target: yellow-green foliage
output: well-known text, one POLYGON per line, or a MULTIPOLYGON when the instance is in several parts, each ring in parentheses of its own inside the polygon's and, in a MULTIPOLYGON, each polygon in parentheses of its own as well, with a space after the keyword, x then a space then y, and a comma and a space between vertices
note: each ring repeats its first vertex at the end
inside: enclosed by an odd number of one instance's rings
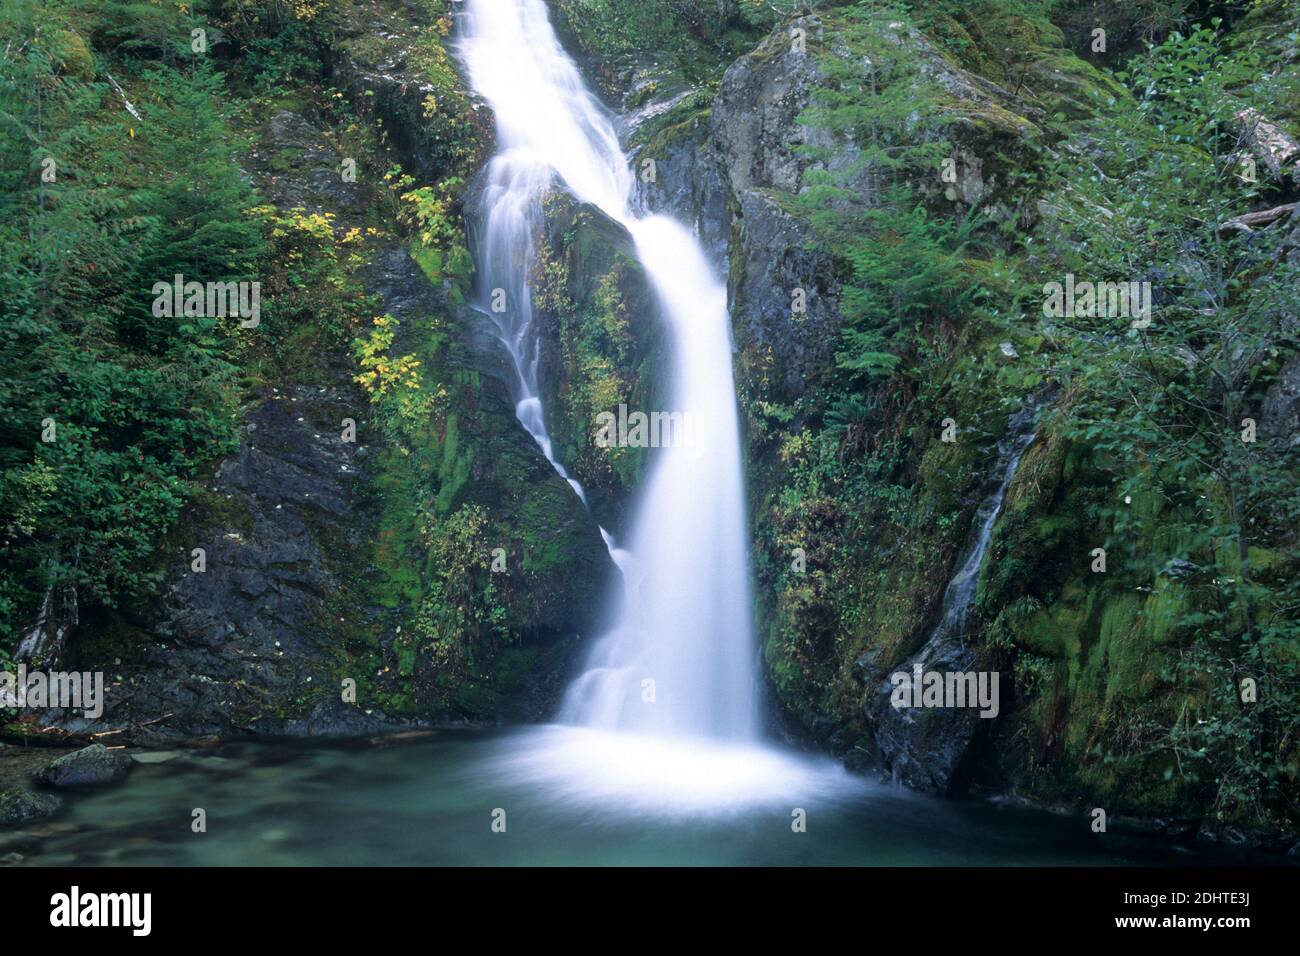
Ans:
POLYGON ((397 220, 413 234, 412 255, 430 280, 436 282, 449 278, 456 280, 462 293, 468 289, 472 264, 465 242, 463 222, 459 214, 459 198, 465 184, 460 177, 452 176, 433 186, 410 188, 415 182, 415 178, 402 172, 400 167, 393 167, 384 176, 384 182, 399 199, 397 220))
POLYGON ((264 351, 268 345, 277 370, 264 373, 279 378, 285 371, 298 372, 319 360, 321 353, 346 344, 363 315, 364 297, 357 272, 364 263, 364 244, 378 233, 374 228, 352 227, 345 232, 337 228, 333 212, 310 212, 302 207, 284 209, 262 204, 249 210, 249 216, 260 224, 271 251, 263 284, 263 316, 256 343, 264 351))
POLYGON ((390 315, 373 318, 374 329, 368 337, 357 340, 356 357, 361 371, 355 378, 375 400, 380 399, 397 387, 402 386, 413 392, 420 389, 419 360, 413 355, 394 357, 388 354, 394 338, 397 323, 390 315))

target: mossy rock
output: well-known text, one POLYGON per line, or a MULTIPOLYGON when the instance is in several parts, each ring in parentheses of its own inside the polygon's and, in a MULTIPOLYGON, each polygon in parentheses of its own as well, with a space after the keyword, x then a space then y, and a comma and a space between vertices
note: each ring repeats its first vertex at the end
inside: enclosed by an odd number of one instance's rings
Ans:
POLYGON ((566 469, 583 485, 596 518, 617 534, 623 527, 632 491, 638 484, 650 457, 647 448, 603 447, 597 442, 598 416, 605 413, 619 414, 619 406, 646 412, 662 409, 668 344, 658 304, 626 229, 595 208, 557 191, 544 203, 545 221, 537 245, 534 298, 542 341, 540 377, 555 453, 566 469))
POLYGON ((922 20, 923 28, 964 67, 1000 85, 1007 93, 1027 99, 1051 115, 1062 114, 1071 119, 1089 118, 1132 103, 1128 92, 1101 69, 1070 52, 1063 31, 1044 15, 1018 12, 997 0, 978 0, 949 14, 922 20))

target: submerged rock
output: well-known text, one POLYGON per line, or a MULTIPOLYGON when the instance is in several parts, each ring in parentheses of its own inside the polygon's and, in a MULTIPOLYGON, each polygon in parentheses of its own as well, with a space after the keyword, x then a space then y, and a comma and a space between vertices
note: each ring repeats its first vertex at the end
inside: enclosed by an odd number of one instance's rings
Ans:
POLYGON ((21 787, 12 787, 0 791, 0 826, 18 826, 31 821, 51 816, 59 809, 62 801, 56 795, 37 792, 21 787))
POLYGON ((65 787, 101 786, 120 782, 134 765, 130 757, 124 750, 111 750, 101 744, 95 744, 57 759, 37 775, 37 782, 48 786, 65 787))
POLYGON ((180 751, 170 750, 164 751, 149 751, 131 754, 131 759, 137 763, 148 764, 158 764, 165 763, 183 756, 180 751))

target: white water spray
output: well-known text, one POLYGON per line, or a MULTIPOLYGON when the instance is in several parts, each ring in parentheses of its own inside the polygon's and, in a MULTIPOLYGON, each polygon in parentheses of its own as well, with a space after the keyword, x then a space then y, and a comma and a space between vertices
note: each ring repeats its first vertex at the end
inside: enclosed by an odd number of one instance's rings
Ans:
POLYGON ((538 345, 527 281, 544 195, 556 182, 627 228, 658 299, 671 336, 670 410, 699 423, 698 446, 660 449, 648 476, 626 552, 610 549, 625 576, 615 628, 593 647, 586 671, 570 687, 559 718, 570 727, 548 727, 530 736, 528 746, 505 756, 501 769, 572 796, 583 794, 595 800, 652 798, 679 807, 724 802, 731 808, 759 799, 788 799, 792 793, 844 785, 843 771, 757 747, 754 659, 742 469, 726 293, 695 238, 673 219, 635 216, 630 207, 634 181, 609 115, 590 93, 552 30, 543 0, 469 0, 460 49, 474 88, 489 101, 496 114, 500 149, 489 168, 480 217, 479 269, 481 298, 505 290, 506 312, 493 314, 519 374, 519 418, 555 465, 537 381, 538 345))

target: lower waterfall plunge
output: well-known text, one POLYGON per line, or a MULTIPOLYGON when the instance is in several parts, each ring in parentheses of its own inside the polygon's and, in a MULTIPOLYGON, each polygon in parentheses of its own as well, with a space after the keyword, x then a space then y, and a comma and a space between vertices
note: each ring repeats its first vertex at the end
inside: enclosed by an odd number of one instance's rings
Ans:
POLYGON ((796 800, 854 785, 839 767, 766 748, 758 743, 755 661, 741 459, 726 292, 690 231, 666 216, 637 217, 630 206, 634 180, 609 116, 588 90, 552 30, 543 0, 469 0, 460 49, 473 86, 495 109, 500 149, 487 170, 479 215, 478 273, 480 301, 504 300, 505 311, 490 311, 518 373, 518 418, 562 475, 569 478, 553 455, 537 378, 539 350, 527 277, 544 196, 556 181, 627 228, 657 296, 672 340, 671 409, 700 422, 700 447, 662 449, 648 476, 625 552, 604 536, 624 577, 615 626, 593 646, 584 672, 569 688, 557 724, 540 729, 501 759, 500 770, 571 795, 684 806, 734 806, 755 800, 796 800))

